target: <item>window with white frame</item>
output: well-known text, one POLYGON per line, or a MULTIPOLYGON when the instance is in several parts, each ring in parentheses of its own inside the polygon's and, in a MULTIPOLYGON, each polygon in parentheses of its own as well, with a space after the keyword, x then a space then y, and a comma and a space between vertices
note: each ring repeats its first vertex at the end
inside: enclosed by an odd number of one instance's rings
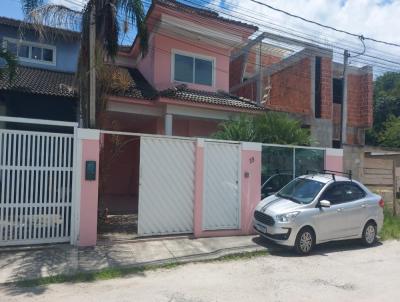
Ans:
POLYGON ((213 58, 186 53, 180 52, 173 52, 172 57, 173 55, 172 77, 174 81, 180 82, 191 83, 209 86, 214 86, 214 77, 215 59, 213 58))
POLYGON ((14 39, 10 38, 3 38, 3 47, 20 59, 21 61, 44 64, 55 65, 56 63, 56 48, 55 46, 38 43, 21 40, 14 39))

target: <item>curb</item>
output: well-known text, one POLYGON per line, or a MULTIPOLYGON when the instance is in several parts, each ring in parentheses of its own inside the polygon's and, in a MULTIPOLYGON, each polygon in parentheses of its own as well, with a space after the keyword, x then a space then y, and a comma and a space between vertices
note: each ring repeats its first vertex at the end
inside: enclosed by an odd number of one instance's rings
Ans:
POLYGON ((196 263, 206 261, 218 260, 220 258, 231 255, 240 254, 251 252, 255 252, 264 251, 269 252, 275 249, 267 248, 262 246, 252 245, 246 245, 246 246, 218 249, 214 251, 199 254, 195 254, 186 256, 174 257, 151 261, 141 262, 135 264, 127 265, 118 265, 100 269, 78 270, 73 272, 69 272, 64 274, 58 274, 50 276, 45 276, 34 278, 19 278, 15 280, 6 282, 0 283, 0 286, 13 286, 20 282, 31 280, 35 280, 44 278, 49 277, 54 277, 58 275, 62 275, 71 276, 82 273, 85 274, 100 272, 104 270, 116 268, 117 269, 139 268, 149 266, 160 266, 170 264, 177 264, 196 263))

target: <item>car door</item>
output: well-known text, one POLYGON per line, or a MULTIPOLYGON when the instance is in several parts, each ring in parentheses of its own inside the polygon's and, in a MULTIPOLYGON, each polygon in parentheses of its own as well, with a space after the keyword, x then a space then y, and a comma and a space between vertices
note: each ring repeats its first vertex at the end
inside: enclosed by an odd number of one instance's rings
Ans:
POLYGON ((314 221, 316 225, 317 231, 318 241, 326 241, 341 238, 344 231, 348 228, 346 218, 343 214, 344 182, 335 182, 328 187, 321 196, 318 200, 328 200, 332 205, 328 208, 322 208, 322 206, 314 217, 314 221))
POLYGON ((347 227, 343 232, 343 237, 350 237, 358 235, 362 226, 365 221, 367 215, 366 202, 365 198, 367 194, 356 184, 351 182, 347 182, 343 188, 344 198, 342 206, 342 214, 345 219, 345 224, 347 227))

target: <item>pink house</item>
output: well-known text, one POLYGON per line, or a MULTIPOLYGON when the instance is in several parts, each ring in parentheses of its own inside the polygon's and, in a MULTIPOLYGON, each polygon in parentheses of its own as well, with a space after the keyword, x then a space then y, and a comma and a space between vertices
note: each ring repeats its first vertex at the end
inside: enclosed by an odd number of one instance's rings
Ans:
MULTIPOLYGON (((208 137, 216 131, 220 122, 237 118, 241 113, 260 114, 266 109, 249 100, 229 94, 230 68, 230 57, 232 52, 243 45, 253 33, 257 31, 257 27, 224 18, 213 12, 168 0, 155 0, 148 11, 146 21, 149 33, 148 51, 144 55, 140 50, 140 42, 137 38, 130 48, 121 49, 116 61, 121 75, 129 81, 129 88, 109 96, 106 112, 102 114, 102 129, 141 133, 196 137, 208 137)), ((104 190, 106 205, 114 212, 137 212, 137 187, 139 180, 139 140, 128 143, 110 169, 104 190), (136 202, 126 203, 127 198, 136 202)), ((103 142, 106 147, 102 150, 109 150, 110 136, 105 136, 103 142)), ((110 154, 105 153, 103 161, 108 162, 110 154)))
POLYGON ((171 0, 157 0, 153 1, 146 18, 149 34, 149 50, 144 56, 140 51, 140 42, 137 38, 129 50, 121 51, 117 60, 121 72, 130 79, 131 85, 127 91, 110 96, 104 120, 106 128, 112 128, 112 121, 119 130, 147 133, 186 136, 195 136, 206 137, 215 131, 219 122, 234 118, 241 113, 260 113, 265 109, 252 102, 229 94, 230 55, 233 50, 241 45, 256 31, 258 27, 227 19, 207 10, 191 7, 171 0))

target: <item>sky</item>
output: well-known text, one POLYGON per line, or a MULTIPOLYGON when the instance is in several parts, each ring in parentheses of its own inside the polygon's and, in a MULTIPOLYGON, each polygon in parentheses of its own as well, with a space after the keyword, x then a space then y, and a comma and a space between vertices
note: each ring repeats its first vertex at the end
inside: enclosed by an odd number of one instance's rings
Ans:
MULTIPOLYGON (((400 35, 398 31, 400 27, 400 0, 257 0, 283 10, 328 25, 369 37, 400 44, 400 35)), ((206 6, 211 9, 224 14, 229 18, 234 18, 251 23, 263 24, 262 30, 276 30, 293 35, 306 33, 310 37, 328 45, 346 45, 355 53, 363 50, 362 43, 357 39, 312 25, 272 10, 250 0, 180 0, 192 5, 206 6)), ((382 54, 386 57, 399 60, 399 48, 389 47, 367 42, 367 51, 373 54, 382 54)), ((23 17, 19 0, 1 0, 5 2, 2 6, 1 15, 19 19, 23 17)), ((47 0, 50 2, 78 8, 77 4, 83 4, 88 0, 47 0)), ((136 32, 132 31, 126 36, 121 36, 121 44, 130 44, 136 32)))

